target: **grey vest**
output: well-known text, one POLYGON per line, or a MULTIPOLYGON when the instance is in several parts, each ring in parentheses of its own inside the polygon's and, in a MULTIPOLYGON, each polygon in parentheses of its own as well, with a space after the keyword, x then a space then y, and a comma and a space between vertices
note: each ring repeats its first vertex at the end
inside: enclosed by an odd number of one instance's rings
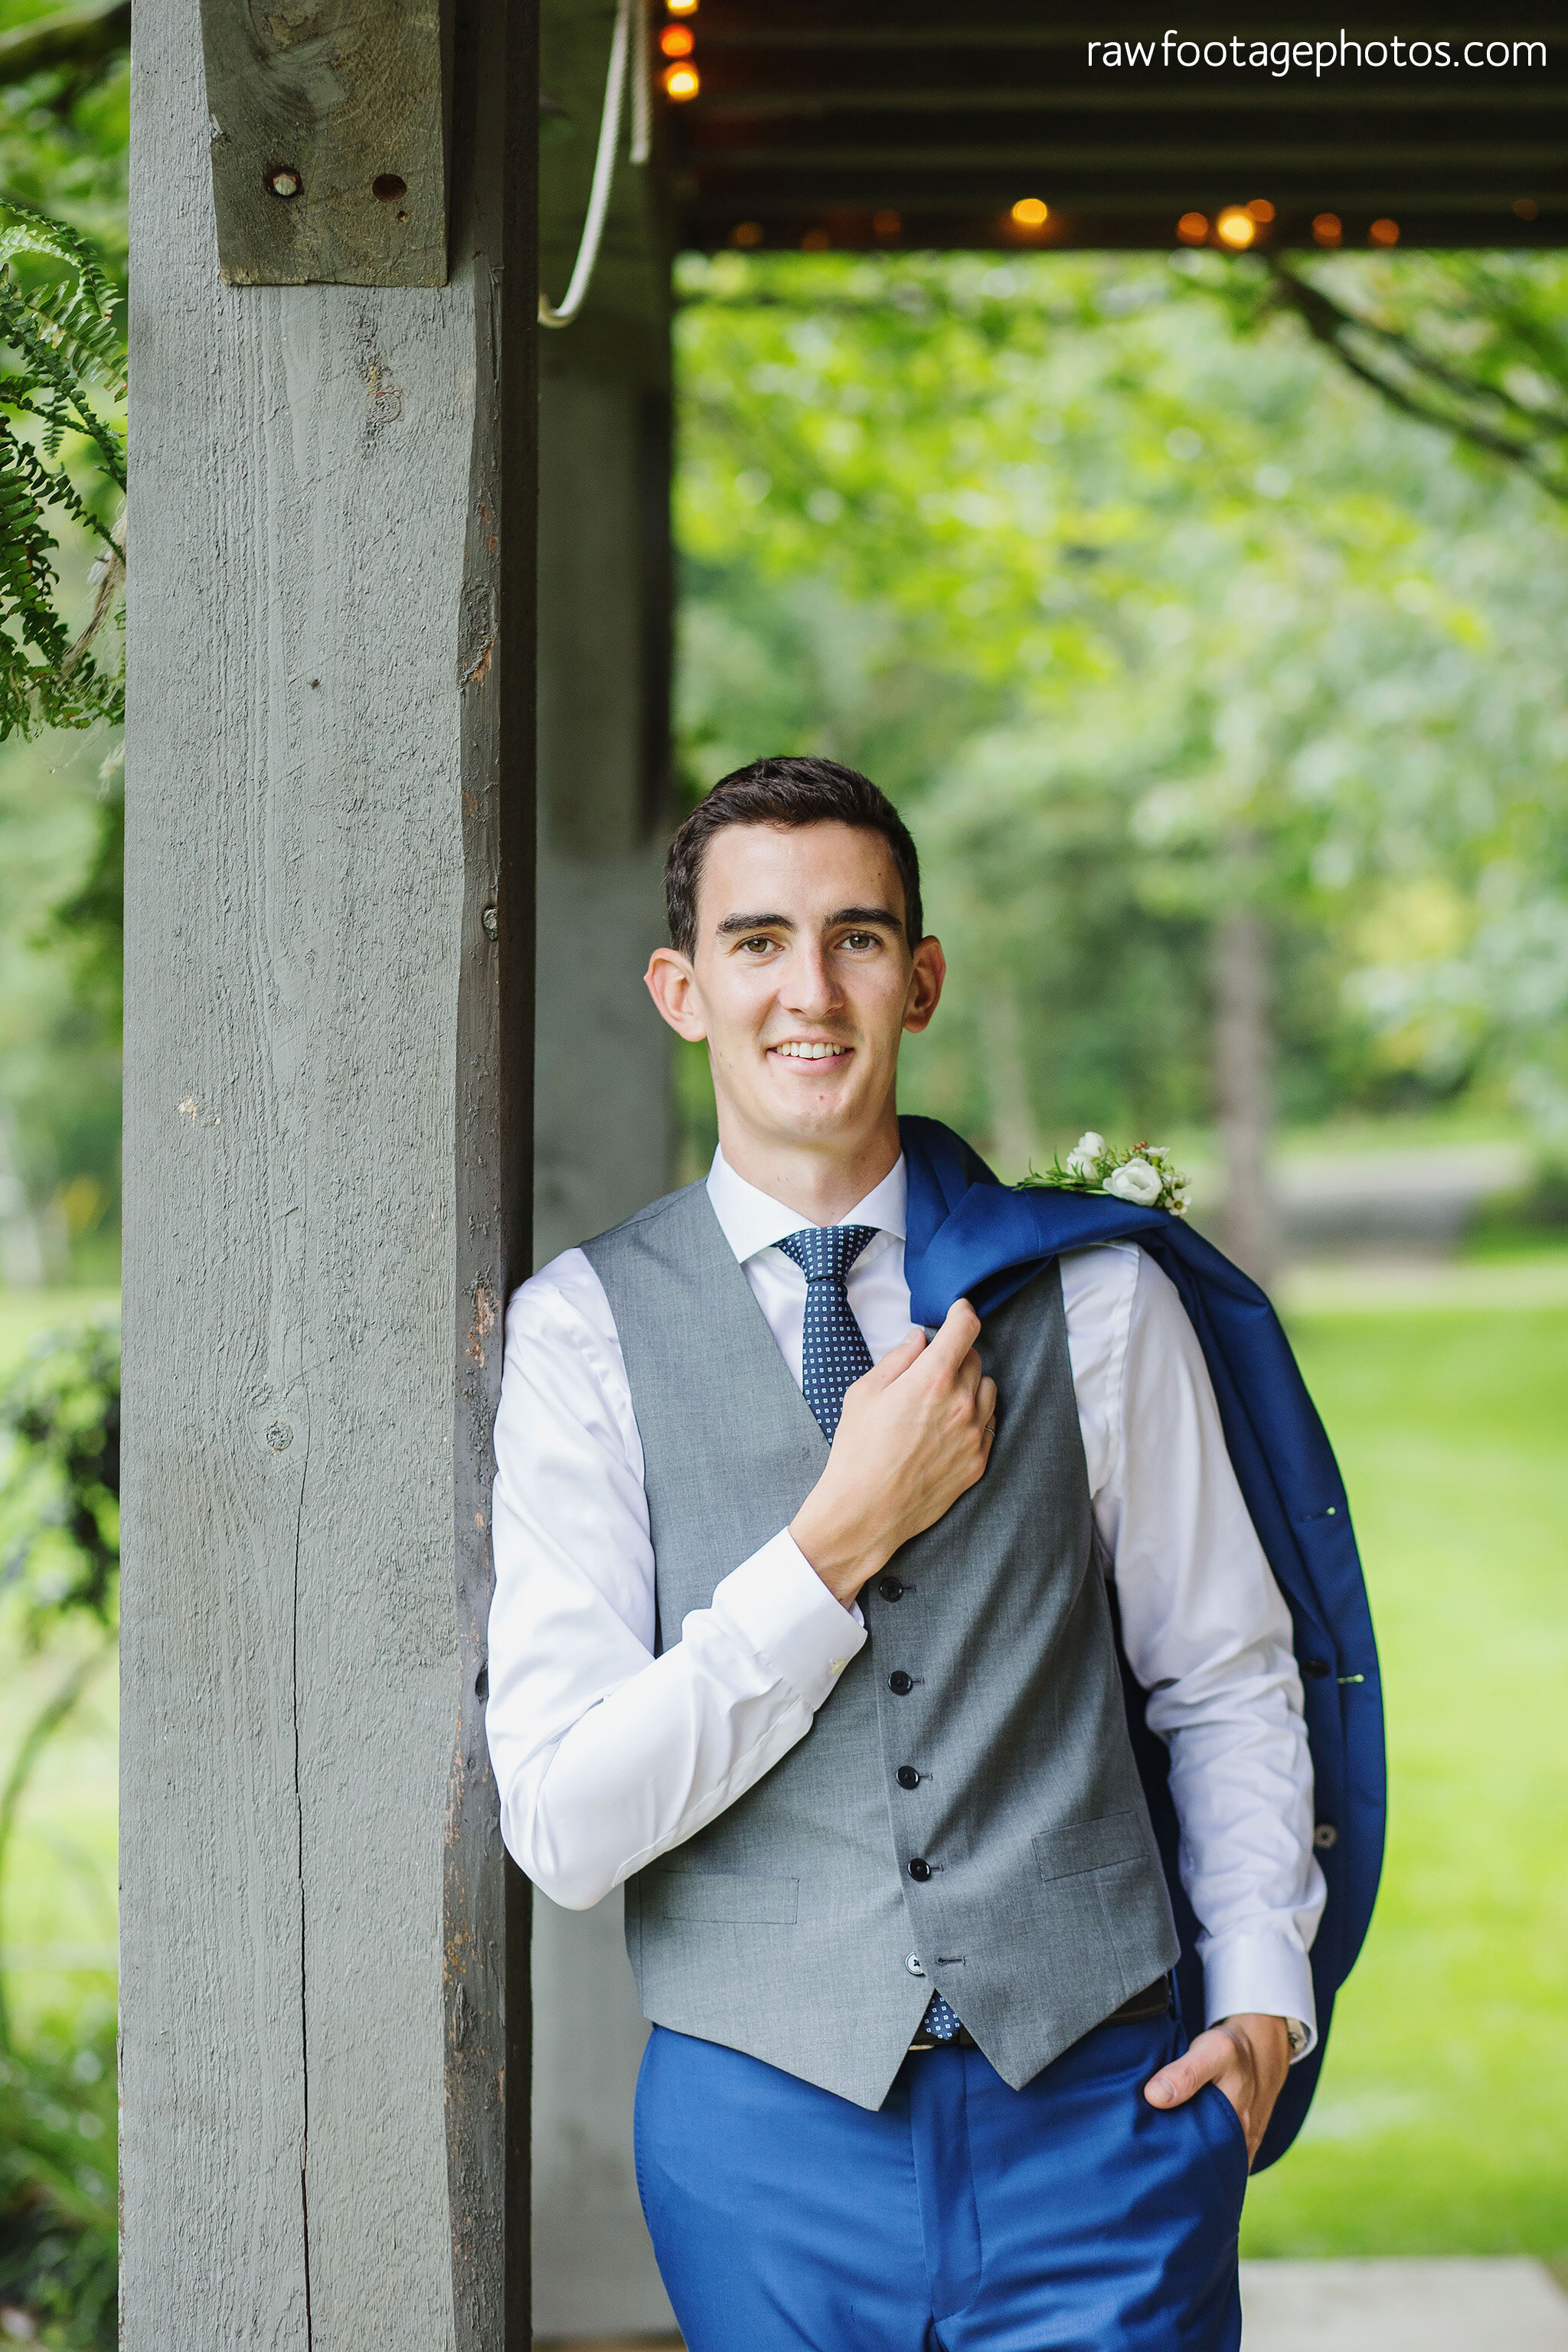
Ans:
MULTIPOLYGON (((998 2073, 1016 2088, 1174 1961, 1179 1950, 1158 1855, 1126 1728, 1108 1598, 1091 1559, 1091 1515, 1058 1271, 1054 1264, 985 1321, 979 1351, 999 1388, 998 1431, 986 1475, 932 1528, 901 1549, 859 1598, 870 1634, 801 1742, 711 1823, 626 1882, 626 1936, 645 2014, 658 2023, 739 2049, 871 2109, 884 2099, 934 1988, 945 1993, 998 2073), (902 1765, 922 1776, 911 1790, 895 1777, 902 1765)), ((686 1613, 708 1607, 720 1580, 789 1523, 825 1465, 828 1449, 720 1227, 701 1184, 656 1202, 585 1248, 607 1294, 621 1341, 644 1450, 661 1643, 673 1645, 686 1613)))

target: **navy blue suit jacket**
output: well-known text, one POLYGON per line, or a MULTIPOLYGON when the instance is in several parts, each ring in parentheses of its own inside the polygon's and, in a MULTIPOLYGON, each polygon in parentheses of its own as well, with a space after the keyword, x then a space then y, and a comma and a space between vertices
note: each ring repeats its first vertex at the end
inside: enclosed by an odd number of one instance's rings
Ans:
MULTIPOLYGON (((1331 1447, 1279 1320, 1262 1289, 1179 1218, 1100 1194, 1005 1187, 963 1140, 939 1122, 913 1117, 900 1120, 909 1174, 906 1263, 915 1323, 938 1326, 958 1297, 967 1297, 983 1318, 1062 1252, 1108 1240, 1136 1240, 1172 1278, 1204 1349, 1238 1485, 1292 1618, 1314 1775, 1317 1853, 1328 1885, 1327 1906, 1310 1955, 1320 2036, 1315 2051, 1291 2068, 1254 2168, 1271 2163, 1290 2145, 1309 2108, 1324 2053, 1335 1994, 1361 1950, 1375 1899, 1384 1844, 1385 1775, 1381 1685, 1370 1611, 1342 1482, 1331 1447)), ((1204 2023, 1202 1972, 1194 1947, 1198 1927, 1176 1874, 1177 1823, 1168 1788, 1168 1751, 1144 1723, 1144 1696, 1123 1661, 1130 1728, 1161 1847, 1183 1947, 1177 1979, 1190 2032, 1204 2023)))

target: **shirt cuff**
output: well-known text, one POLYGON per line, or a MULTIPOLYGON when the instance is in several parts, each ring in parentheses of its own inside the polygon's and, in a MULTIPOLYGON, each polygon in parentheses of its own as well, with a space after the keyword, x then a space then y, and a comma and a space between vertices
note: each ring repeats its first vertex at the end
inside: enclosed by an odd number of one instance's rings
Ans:
POLYGON ((714 1593, 713 1607, 734 1625, 748 1647, 795 1692, 814 1714, 826 1701, 843 1671, 868 1638, 859 1613, 843 1610, 786 1530, 783 1530, 721 1581, 714 1593))
POLYGON ((1291 2063, 1309 2053, 1317 2044, 1315 1997, 1308 1955, 1288 1932, 1229 1936, 1213 1942, 1204 1955, 1206 2023, 1212 2024, 1237 2014, 1275 2015, 1300 2022, 1307 2037, 1301 2049, 1293 2054, 1291 2063))

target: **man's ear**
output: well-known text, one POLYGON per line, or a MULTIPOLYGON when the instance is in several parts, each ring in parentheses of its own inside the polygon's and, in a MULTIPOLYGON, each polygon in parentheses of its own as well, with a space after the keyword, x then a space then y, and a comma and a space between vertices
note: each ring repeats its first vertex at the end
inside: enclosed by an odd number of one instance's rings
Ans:
POLYGON ((680 1036, 690 1042, 701 1041, 707 1035, 695 974, 689 960, 671 948, 660 948, 653 953, 645 975, 645 983, 662 1017, 680 1036))
POLYGON ((939 940, 932 935, 922 939, 914 950, 911 972, 902 1025, 905 1031, 917 1034, 926 1029, 937 1008, 946 976, 945 959, 939 940))

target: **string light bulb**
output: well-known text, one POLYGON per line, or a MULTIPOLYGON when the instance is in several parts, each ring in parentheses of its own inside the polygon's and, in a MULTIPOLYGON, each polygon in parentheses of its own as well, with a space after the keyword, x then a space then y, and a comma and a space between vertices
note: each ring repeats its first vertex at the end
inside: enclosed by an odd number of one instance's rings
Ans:
POLYGON ((1206 215, 1194 211, 1183 215, 1177 223, 1176 235, 1184 244, 1194 246, 1205 243, 1209 233, 1209 224, 1206 215))
POLYGON ((1390 217, 1382 217, 1372 222, 1369 228, 1369 237, 1374 245, 1386 248, 1395 246, 1399 240, 1400 232, 1398 223, 1390 217))
POLYGON ((668 14, 675 17, 687 17, 696 13, 700 0, 665 0, 668 14))
POLYGON ((659 47, 665 56, 671 58, 689 58, 694 47, 694 34, 689 26, 679 23, 669 23, 662 28, 659 37, 659 47))
POLYGON ((683 103, 696 98, 700 87, 700 77, 695 68, 689 63, 679 63, 667 68, 661 79, 666 94, 675 102, 683 103))
POLYGON ((1276 209, 1270 201, 1260 197, 1248 202, 1245 209, 1251 218, 1260 226, 1268 226, 1276 219, 1276 209))
POLYGON ((1337 247, 1342 243, 1342 226, 1340 217, 1331 213, 1323 213, 1315 216, 1312 222, 1312 233, 1316 243, 1325 247, 1337 247))
POLYGON ((1015 226, 1026 229, 1038 229, 1046 225, 1049 216, 1049 208, 1044 201, 1033 197, 1020 199, 1013 204, 1010 209, 1010 216, 1015 226))
POLYGON ((1219 236, 1227 246, 1237 250, 1245 249, 1254 242, 1257 235, 1257 223, 1247 207, 1229 206, 1221 211, 1216 220, 1216 230, 1219 236))

